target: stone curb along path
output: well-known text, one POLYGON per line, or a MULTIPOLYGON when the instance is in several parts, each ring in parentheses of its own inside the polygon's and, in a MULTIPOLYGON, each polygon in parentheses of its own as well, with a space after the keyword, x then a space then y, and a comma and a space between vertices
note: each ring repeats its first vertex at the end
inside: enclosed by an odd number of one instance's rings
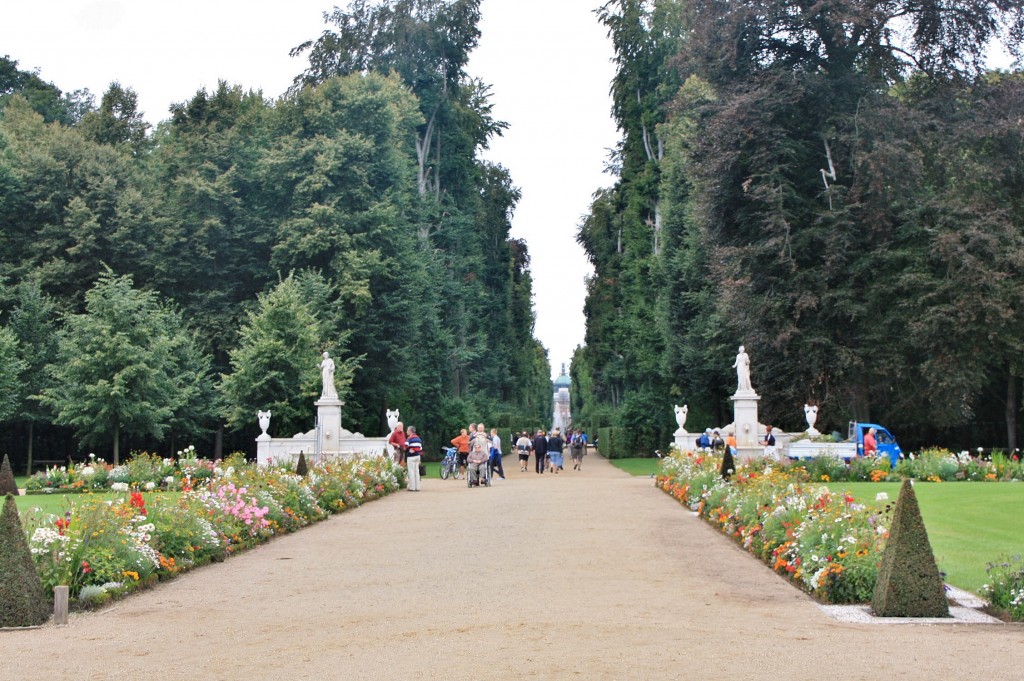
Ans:
POLYGON ((721 679, 810 678, 942 680, 970 676, 987 680, 1018 679, 1024 666, 1024 624, 981 627, 950 624, 890 627, 836 621, 805 596, 642 477, 629 477, 595 455, 588 455, 580 472, 537 475, 507 465, 508 479, 490 488, 467 489, 464 481, 425 479, 422 493, 400 492, 213 566, 207 566, 99 612, 72 615, 69 626, 0 633, 7 655, 0 679, 120 679, 167 672, 205 679, 721 679))

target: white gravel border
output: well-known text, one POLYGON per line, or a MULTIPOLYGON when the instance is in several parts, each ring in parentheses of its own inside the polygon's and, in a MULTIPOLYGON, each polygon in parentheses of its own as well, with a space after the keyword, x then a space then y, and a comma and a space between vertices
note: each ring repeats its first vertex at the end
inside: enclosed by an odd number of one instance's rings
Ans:
POLYGON ((986 601, 978 596, 949 585, 945 585, 950 602, 950 618, 877 617, 873 615, 868 605, 830 605, 818 604, 820 609, 837 621, 848 623, 877 624, 885 625, 904 624, 930 625, 937 624, 1004 624, 1000 620, 985 613, 980 609, 987 605, 986 601))

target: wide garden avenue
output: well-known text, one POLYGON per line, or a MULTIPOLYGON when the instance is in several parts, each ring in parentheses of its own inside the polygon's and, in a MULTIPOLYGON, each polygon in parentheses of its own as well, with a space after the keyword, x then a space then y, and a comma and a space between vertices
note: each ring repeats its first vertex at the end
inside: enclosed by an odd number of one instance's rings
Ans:
POLYGON ((589 456, 583 471, 541 476, 509 467, 508 479, 489 488, 467 489, 463 481, 426 479, 420 495, 402 491, 215 565, 206 566, 92 613, 73 613, 67 626, 3 632, 5 679, 126 679, 157 674, 202 679, 770 679, 1018 679, 1024 660, 1024 624, 852 624, 836 621, 809 598, 654 486, 649 478, 628 476, 597 456, 589 456))

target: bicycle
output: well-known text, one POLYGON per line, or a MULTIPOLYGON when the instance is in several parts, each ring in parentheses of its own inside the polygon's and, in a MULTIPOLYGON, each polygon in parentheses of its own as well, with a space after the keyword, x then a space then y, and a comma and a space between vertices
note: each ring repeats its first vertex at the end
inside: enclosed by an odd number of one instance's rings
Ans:
POLYGON ((445 480, 450 476, 456 479, 460 477, 458 462, 457 449, 454 447, 445 447, 441 449, 446 453, 442 461, 440 467, 440 477, 445 480))

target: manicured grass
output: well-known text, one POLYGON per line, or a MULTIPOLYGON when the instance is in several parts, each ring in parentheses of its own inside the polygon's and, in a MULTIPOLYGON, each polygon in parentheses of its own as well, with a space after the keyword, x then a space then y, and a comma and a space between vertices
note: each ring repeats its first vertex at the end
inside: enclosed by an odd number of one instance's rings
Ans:
POLYGON ((651 476, 657 474, 660 470, 660 459, 656 458, 620 458, 616 459, 609 459, 610 463, 620 469, 634 476, 651 476))
MULTIPOLYGON (((986 571, 987 564, 1009 556, 1024 554, 1024 534, 1021 529, 1024 518, 1024 484, 975 482, 916 483, 914 488, 939 570, 946 573, 946 582, 976 593, 987 580, 986 571)), ((878 492, 887 492, 890 503, 895 504, 900 488, 900 483, 834 483, 829 487, 835 491, 848 490, 860 503, 875 504, 878 492)))
MULTIPOLYGON (((101 492, 88 494, 43 494, 23 495, 16 498, 16 504, 19 511, 23 514, 39 509, 38 513, 45 514, 61 515, 70 508, 70 505, 87 501, 124 499, 128 493, 120 492, 101 492)), ((149 492, 144 494, 145 499, 157 495, 168 498, 177 498, 181 492, 149 492)))

